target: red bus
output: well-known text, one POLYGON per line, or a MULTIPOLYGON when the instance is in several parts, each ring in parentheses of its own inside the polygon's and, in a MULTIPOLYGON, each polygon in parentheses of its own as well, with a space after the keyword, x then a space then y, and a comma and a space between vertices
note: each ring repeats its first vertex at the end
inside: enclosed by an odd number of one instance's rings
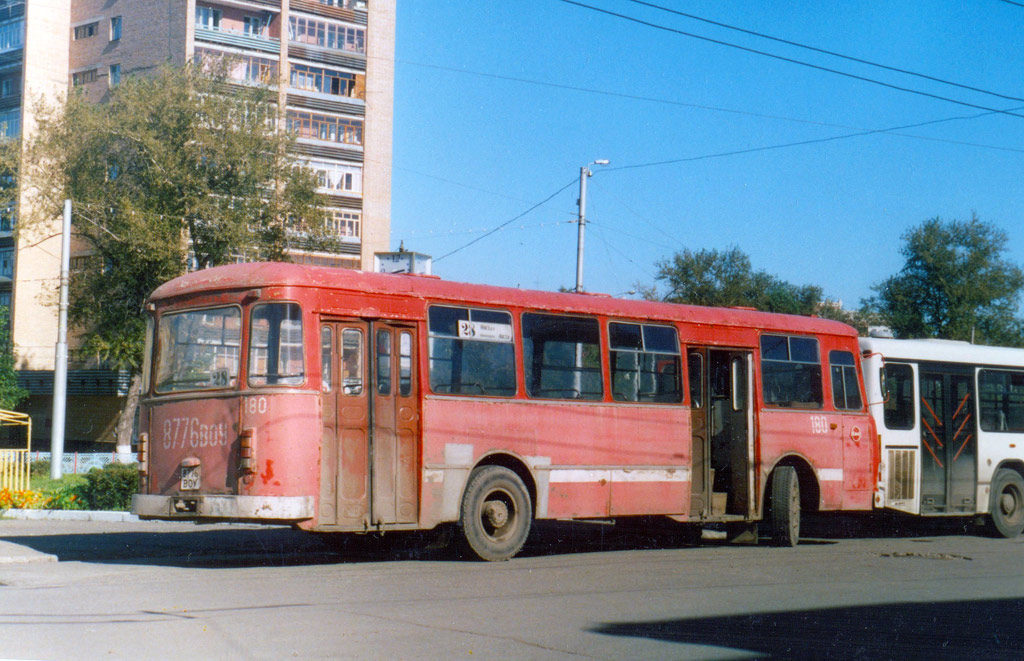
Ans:
POLYGON ((267 263, 224 266, 191 273, 161 286, 151 297, 140 438, 141 490, 132 507, 141 518, 289 522, 305 530, 358 532, 419 529, 455 524, 465 545, 483 560, 508 559, 521 549, 534 519, 579 519, 663 515, 682 523, 722 522, 748 531, 764 520, 774 543, 793 546, 799 537, 800 511, 871 510, 878 462, 874 425, 866 407, 856 330, 841 323, 814 318, 446 282, 436 278, 267 263))

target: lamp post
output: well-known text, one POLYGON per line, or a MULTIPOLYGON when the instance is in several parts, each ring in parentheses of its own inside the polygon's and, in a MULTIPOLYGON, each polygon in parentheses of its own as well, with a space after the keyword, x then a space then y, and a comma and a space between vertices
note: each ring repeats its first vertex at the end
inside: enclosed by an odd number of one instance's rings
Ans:
POLYGON ((586 220, 585 216, 586 208, 586 185, 587 179, 594 174, 590 169, 590 165, 608 165, 610 161, 607 159, 598 159, 580 168, 580 183, 578 203, 579 210, 578 217, 578 235, 577 256, 575 292, 579 293, 583 291, 583 263, 585 228, 586 220))

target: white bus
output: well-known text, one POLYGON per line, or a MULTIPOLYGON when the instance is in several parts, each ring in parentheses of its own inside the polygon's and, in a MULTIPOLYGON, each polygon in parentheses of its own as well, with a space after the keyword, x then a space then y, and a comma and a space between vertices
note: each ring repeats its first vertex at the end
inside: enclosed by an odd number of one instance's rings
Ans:
POLYGON ((1012 538, 1024 530, 1024 349, 980 346, 958 341, 861 338, 866 392, 880 441, 880 461, 875 508, 886 508, 926 516, 955 516, 988 515, 987 522, 996 534, 1012 538))

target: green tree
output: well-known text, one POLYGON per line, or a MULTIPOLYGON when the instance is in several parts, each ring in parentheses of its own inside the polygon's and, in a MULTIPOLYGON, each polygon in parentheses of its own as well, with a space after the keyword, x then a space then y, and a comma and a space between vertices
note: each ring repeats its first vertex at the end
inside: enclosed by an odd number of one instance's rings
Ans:
POLYGON ((1019 266, 1005 259, 1007 235, 997 227, 974 216, 968 221, 931 219, 904 233, 901 253, 906 261, 900 272, 873 287, 875 295, 864 301, 865 307, 879 315, 898 338, 936 338, 966 340, 986 344, 1024 346, 1024 321, 1018 315, 1024 273, 1019 266))
POLYGON ((9 307, 0 305, 0 409, 13 410, 28 396, 29 392, 17 385, 17 376, 10 338, 9 315, 9 307))
POLYGON ((185 272, 191 263, 201 268, 244 260, 286 260, 289 246, 330 248, 326 221, 313 172, 297 166, 288 153, 293 137, 279 130, 277 94, 260 86, 229 86, 225 74, 230 63, 211 63, 207 69, 165 67, 151 75, 124 78, 104 103, 96 104, 73 92, 58 108, 38 107, 39 124, 17 167, 10 153, 0 168, 18 172, 22 188, 35 191, 33 202, 19 219, 19 226, 53 222, 65 198, 73 199, 75 236, 92 256, 85 267, 73 273, 69 320, 83 341, 82 349, 114 367, 138 370, 142 360, 145 324, 144 305, 149 294, 160 284, 185 272))

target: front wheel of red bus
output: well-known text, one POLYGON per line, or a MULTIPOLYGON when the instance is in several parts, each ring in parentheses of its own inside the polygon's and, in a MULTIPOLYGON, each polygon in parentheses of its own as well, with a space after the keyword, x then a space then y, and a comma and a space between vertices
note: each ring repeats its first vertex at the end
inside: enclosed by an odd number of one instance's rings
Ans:
POLYGON ((800 520, 800 502, 799 483, 796 471, 793 467, 783 466, 775 469, 772 474, 769 505, 770 509, 769 517, 771 541, 775 546, 796 546, 799 540, 800 520))
POLYGON ((1002 468, 996 471, 991 484, 991 500, 990 507, 992 528, 997 535, 1008 538, 1017 537, 1024 529, 1024 478, 1015 470, 1002 468))
POLYGON ((509 469, 499 466, 486 466, 475 469, 471 474, 462 500, 460 526, 465 543, 473 554, 485 561, 500 561, 510 559, 520 551, 526 540, 531 527, 532 509, 529 493, 519 476, 509 469))

